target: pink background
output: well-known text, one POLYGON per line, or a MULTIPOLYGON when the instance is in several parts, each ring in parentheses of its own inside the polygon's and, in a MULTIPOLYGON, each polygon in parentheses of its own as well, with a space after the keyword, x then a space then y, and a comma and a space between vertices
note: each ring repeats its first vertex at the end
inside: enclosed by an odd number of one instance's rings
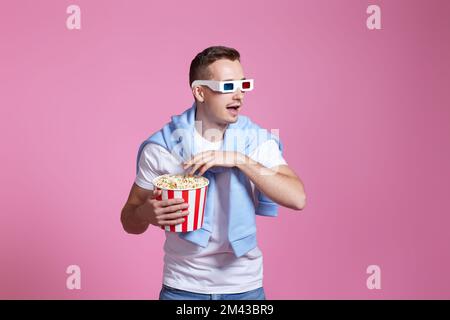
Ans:
POLYGON ((450 156, 450 38, 449 1, 352 1, 228 1, 226 6, 209 1, 61 1, 20 1, 5 1, 0 11, 0 131, 1 147, 0 298, 124 299, 157 299, 161 284, 164 233, 155 227, 139 237, 124 233, 118 217, 134 180, 136 155, 140 143, 169 120, 170 115, 180 113, 193 103, 188 84, 189 64, 196 53, 211 45, 228 45, 240 50, 246 76, 255 78, 255 90, 247 95, 243 113, 267 128, 279 128, 287 162, 305 182, 308 201, 303 213, 282 208, 278 219, 258 218, 258 241, 265 255, 265 289, 269 299, 345 299, 450 298, 450 204, 449 200, 450 156), (382 30, 369 31, 366 26, 366 8, 370 3, 382 6, 382 30), (72 3, 81 6, 81 30, 66 29, 66 7, 72 3), (66 267, 72 264, 81 266, 81 290, 66 289, 66 267), (366 268, 373 264, 381 266, 382 290, 368 290, 366 268))

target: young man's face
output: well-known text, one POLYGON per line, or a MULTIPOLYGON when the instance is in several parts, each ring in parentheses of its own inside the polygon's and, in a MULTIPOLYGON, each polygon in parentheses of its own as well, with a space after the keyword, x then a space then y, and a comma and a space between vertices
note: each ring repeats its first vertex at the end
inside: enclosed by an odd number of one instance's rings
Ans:
MULTIPOLYGON (((212 121, 218 124, 224 125, 236 122, 243 103, 244 93, 239 89, 232 93, 224 93, 213 91, 208 87, 202 86, 204 101, 203 105, 204 109, 204 114, 212 121), (238 108, 229 108, 232 106, 238 106, 238 108)), ((223 80, 240 80, 244 78, 244 74, 241 64, 238 60, 233 61, 226 59, 220 59, 209 65, 208 67, 211 77, 209 80, 225 81, 223 80)))

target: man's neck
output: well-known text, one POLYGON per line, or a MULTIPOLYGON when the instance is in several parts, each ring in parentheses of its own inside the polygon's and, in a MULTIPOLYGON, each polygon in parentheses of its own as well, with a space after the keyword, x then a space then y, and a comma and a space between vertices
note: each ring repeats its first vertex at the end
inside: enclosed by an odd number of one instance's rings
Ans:
POLYGON ((228 125, 221 125, 209 120, 202 111, 202 108, 199 108, 197 104, 195 119, 196 123, 195 128, 200 135, 204 138, 211 142, 218 141, 222 140, 226 129, 227 129, 228 125), (216 129, 209 131, 209 134, 204 134, 211 129, 216 129), (211 133, 214 135, 212 137, 211 133))

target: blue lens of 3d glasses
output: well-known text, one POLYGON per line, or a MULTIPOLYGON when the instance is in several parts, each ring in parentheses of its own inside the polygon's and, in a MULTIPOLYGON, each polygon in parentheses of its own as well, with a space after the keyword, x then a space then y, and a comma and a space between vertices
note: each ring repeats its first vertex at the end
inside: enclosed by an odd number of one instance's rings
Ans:
POLYGON ((234 90, 234 84, 232 83, 225 83, 224 86, 224 90, 234 90))

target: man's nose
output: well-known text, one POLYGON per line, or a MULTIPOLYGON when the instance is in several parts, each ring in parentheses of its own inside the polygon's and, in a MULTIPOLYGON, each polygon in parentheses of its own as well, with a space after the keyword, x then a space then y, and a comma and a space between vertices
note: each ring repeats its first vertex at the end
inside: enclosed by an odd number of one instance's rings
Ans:
POLYGON ((234 97, 232 98, 236 99, 243 100, 244 96, 244 94, 241 90, 241 89, 238 88, 235 93, 234 97))

